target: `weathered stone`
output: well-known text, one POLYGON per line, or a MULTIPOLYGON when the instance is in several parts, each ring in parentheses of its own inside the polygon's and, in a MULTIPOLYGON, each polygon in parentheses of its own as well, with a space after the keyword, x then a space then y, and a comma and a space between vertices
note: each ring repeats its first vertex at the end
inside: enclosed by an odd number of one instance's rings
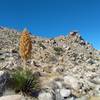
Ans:
POLYGON ((73 36, 77 34, 77 32, 70 32, 70 36, 71 35, 73 36))
POLYGON ((57 89, 55 91, 55 100, 62 100, 61 93, 60 95, 60 91, 61 90, 57 89))
POLYGON ((96 96, 100 96, 100 85, 96 85, 94 91, 94 92, 96 96))
POLYGON ((42 92, 44 93, 40 93, 38 97, 39 100, 53 100, 53 95, 50 93, 42 92))
POLYGON ((62 87, 62 83, 60 81, 56 81, 55 84, 56 86, 57 84, 57 88, 61 89, 62 87))
POLYGON ((20 95, 8 95, 10 96, 6 96, 0 97, 0 100, 25 100, 25 98, 20 95))
POLYGON ((99 85, 100 83, 100 77, 95 77, 94 79, 90 80, 92 83, 97 84, 99 85))
POLYGON ((64 89, 60 89, 60 92, 62 99, 69 97, 71 94, 71 90, 63 88, 64 89))
POLYGON ((75 90, 78 90, 80 87, 77 79, 71 76, 65 76, 64 78, 64 82, 68 85, 75 90))

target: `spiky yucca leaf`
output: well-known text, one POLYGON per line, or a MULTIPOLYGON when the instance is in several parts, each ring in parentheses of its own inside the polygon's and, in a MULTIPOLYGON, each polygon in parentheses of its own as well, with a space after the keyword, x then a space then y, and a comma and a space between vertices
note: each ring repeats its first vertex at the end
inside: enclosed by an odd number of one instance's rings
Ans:
POLYGON ((12 74, 13 84, 13 88, 14 88, 16 92, 22 92, 24 94, 36 96, 36 93, 39 92, 40 88, 38 77, 36 77, 33 75, 32 75, 31 71, 28 70, 24 71, 26 70, 18 71, 20 70, 17 71, 12 74))

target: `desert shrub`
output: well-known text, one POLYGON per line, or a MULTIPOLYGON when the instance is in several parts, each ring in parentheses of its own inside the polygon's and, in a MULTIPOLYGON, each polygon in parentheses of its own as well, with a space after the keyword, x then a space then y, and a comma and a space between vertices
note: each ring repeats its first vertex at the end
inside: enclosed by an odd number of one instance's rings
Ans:
POLYGON ((40 86, 38 77, 36 77, 33 73, 32 75, 31 71, 27 70, 21 70, 23 71, 19 70, 14 72, 13 72, 11 76, 13 76, 11 78, 12 82, 12 86, 11 86, 15 91, 16 93, 21 92, 25 95, 35 96, 35 98, 38 94, 40 90, 40 86))
POLYGON ((65 51, 60 47, 54 47, 53 49, 56 51, 55 54, 60 55, 65 51))
POLYGON ((6 59, 1 57, 0 60, 0 61, 4 61, 6 59))
POLYGON ((39 46, 43 48, 44 49, 46 49, 46 47, 40 42, 39 41, 39 46))
POLYGON ((64 39, 62 38, 60 38, 59 41, 64 41, 64 39))

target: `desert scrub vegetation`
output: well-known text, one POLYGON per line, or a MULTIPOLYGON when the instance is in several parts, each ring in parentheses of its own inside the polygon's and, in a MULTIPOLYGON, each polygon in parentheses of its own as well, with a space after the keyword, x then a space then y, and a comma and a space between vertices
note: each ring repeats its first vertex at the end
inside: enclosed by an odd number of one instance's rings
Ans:
POLYGON ((46 49, 46 48, 42 43, 40 40, 38 43, 38 45, 44 49, 46 49))
POLYGON ((36 75, 32 74, 32 72, 28 70, 18 70, 14 72, 11 74, 11 80, 10 85, 11 83, 11 88, 14 89, 15 92, 17 93, 21 92, 23 95, 27 95, 35 97, 37 97, 40 90, 40 84, 38 76, 37 78, 36 75))
POLYGON ((0 61, 4 61, 6 59, 1 57, 0 56, 0 61))
POLYGON ((60 38, 59 41, 61 41, 61 42, 66 40, 62 39, 64 38, 60 38))
POLYGON ((60 55, 65 51, 60 47, 56 47, 52 48, 54 49, 56 55, 60 55))

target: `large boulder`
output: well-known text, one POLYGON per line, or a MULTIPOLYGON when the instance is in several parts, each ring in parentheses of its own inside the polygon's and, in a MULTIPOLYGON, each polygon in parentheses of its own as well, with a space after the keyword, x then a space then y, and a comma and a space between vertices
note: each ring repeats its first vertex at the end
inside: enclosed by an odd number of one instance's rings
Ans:
POLYGON ((78 80, 74 77, 69 75, 67 76, 65 76, 64 79, 65 84, 69 86, 71 88, 75 90, 78 90, 80 87, 78 80))

